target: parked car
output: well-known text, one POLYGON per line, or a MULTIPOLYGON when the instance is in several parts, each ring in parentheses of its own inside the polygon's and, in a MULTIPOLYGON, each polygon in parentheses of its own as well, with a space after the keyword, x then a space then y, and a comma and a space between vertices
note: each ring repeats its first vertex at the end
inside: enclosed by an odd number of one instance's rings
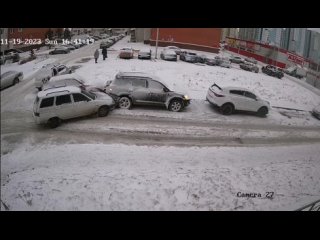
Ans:
POLYGON ((66 48, 70 50, 71 50, 71 51, 76 49, 76 47, 71 44, 67 44, 65 45, 61 45, 61 46, 66 48))
POLYGON ((58 47, 53 50, 49 52, 50 55, 57 54, 66 54, 70 53, 70 49, 69 49, 65 47, 58 47))
POLYGON ((175 51, 169 49, 165 49, 161 52, 160 57, 162 59, 168 61, 177 61, 177 55, 175 51))
POLYGON ((207 58, 205 62, 207 65, 214 66, 218 66, 221 62, 222 61, 220 57, 216 56, 215 58, 207 58))
POLYGON ((60 87, 67 86, 74 86, 79 87, 85 90, 90 91, 96 92, 97 91, 103 92, 103 89, 93 86, 85 84, 86 80, 77 74, 73 73, 71 74, 61 75, 50 78, 50 80, 43 85, 42 90, 47 90, 47 89, 60 87))
POLYGON ((284 72, 285 73, 289 75, 297 78, 300 79, 304 77, 306 77, 306 70, 303 68, 296 66, 290 66, 292 67, 288 67, 288 68, 283 70, 284 72))
POLYGON ((264 66, 261 68, 262 72, 270 76, 276 77, 280 79, 284 76, 284 73, 283 72, 278 70, 275 66, 269 65, 265 66, 264 66))
POLYGON ((202 54, 203 55, 198 55, 197 58, 197 62, 202 63, 206 63, 207 59, 207 56, 202 54))
POLYGON ((236 63, 237 64, 244 63, 244 61, 241 57, 235 56, 233 56, 229 59, 231 63, 236 63))
POLYGON ((69 74, 73 72, 70 68, 64 65, 58 64, 59 65, 53 64, 49 64, 47 65, 42 67, 38 73, 35 79, 35 87, 40 91, 41 91, 44 84, 48 82, 51 78, 51 77, 59 75, 69 74))
POLYGON ((245 62, 245 63, 240 64, 240 68, 244 70, 257 73, 259 72, 259 68, 258 66, 254 64, 249 62, 245 62))
POLYGON ((312 114, 313 116, 320 120, 320 105, 316 106, 314 109, 313 107, 312 114))
POLYGON ((176 112, 180 111, 184 108, 190 104, 190 100, 188 96, 183 94, 177 93, 169 89, 159 78, 150 75, 146 73, 136 72, 119 72, 113 81, 107 83, 105 88, 105 92, 120 98, 119 99, 119 104, 118 105, 120 108, 129 109, 134 105, 152 105, 163 106, 167 108, 168 110, 176 112))
POLYGON ((227 68, 231 68, 231 63, 229 59, 225 58, 221 58, 221 60, 219 62, 219 66, 227 68))
POLYGON ((216 84, 213 84, 208 90, 206 98, 212 105, 219 107, 220 111, 225 115, 231 115, 235 110, 255 112, 260 116, 263 117, 267 115, 270 109, 270 103, 263 100, 249 90, 244 88, 232 87, 227 87, 223 88, 223 89, 216 84))
POLYGON ((35 100, 33 110, 33 114, 36 124, 47 124, 53 128, 58 127, 62 120, 64 120, 89 115, 97 113, 99 117, 103 117, 107 115, 112 108, 113 110, 115 103, 111 97, 107 94, 103 92, 92 92, 84 90, 78 87, 72 86, 68 86, 66 87, 54 88, 39 92, 35 100))
POLYGON ((53 74, 53 76, 60 75, 69 74, 73 72, 71 68, 66 66, 67 65, 59 64, 58 65, 54 65, 52 68, 53 74))
POLYGON ((180 60, 193 63, 196 63, 198 58, 196 53, 189 52, 185 51, 184 51, 180 53, 180 60))
POLYGON ((255 64, 257 64, 257 60, 251 57, 250 58, 248 57, 244 59, 246 60, 244 61, 249 62, 255 64))
POLYGON ((129 59, 133 58, 133 49, 129 48, 122 48, 120 51, 119 57, 123 59, 129 59))
POLYGON ((138 58, 139 59, 151 59, 151 50, 149 51, 139 51, 138 58))
POLYGON ((1 65, 7 63, 5 62, 10 61, 14 63, 19 61, 20 60, 20 56, 19 53, 13 52, 9 52, 5 55, 1 55, 0 63, 1 65))
POLYGON ((1 90, 5 88, 16 84, 20 82, 23 78, 23 72, 15 71, 9 71, 4 73, 2 73, 0 78, 1 82, 1 90))
POLYGON ((172 50, 178 55, 180 55, 181 51, 182 51, 179 47, 173 46, 168 46, 164 49, 172 50))
POLYGON ((109 40, 106 40, 102 41, 100 45, 100 49, 104 48, 104 47, 108 48, 114 44, 113 41, 109 40))

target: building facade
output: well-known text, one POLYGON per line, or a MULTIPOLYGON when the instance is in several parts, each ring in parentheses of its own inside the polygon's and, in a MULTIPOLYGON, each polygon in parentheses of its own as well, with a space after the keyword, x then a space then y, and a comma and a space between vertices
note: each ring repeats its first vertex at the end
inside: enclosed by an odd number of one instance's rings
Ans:
POLYGON ((191 49, 195 50, 212 52, 217 53, 219 52, 222 29, 220 28, 161 28, 157 29, 156 27, 151 29, 150 43, 152 46, 156 45, 157 39, 158 34, 158 46, 167 46, 171 45, 179 47, 186 49, 191 49))

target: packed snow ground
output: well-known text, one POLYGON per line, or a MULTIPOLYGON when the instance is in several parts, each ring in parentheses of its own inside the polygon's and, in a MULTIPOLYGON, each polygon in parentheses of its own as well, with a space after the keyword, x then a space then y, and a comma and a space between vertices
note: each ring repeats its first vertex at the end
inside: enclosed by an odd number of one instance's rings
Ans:
POLYGON ((115 144, 108 145, 100 144, 76 144, 54 145, 48 143, 40 146, 33 143, 31 138, 12 152, 2 156, 1 163, 1 198, 6 207, 2 204, 1 209, 18 210, 294 210, 320 198, 320 169, 319 144, 289 147, 251 148, 215 147, 204 148, 192 147, 188 148, 149 146, 131 146, 115 144), (240 193, 252 193, 261 194, 261 197, 252 198, 236 196, 240 193), (272 199, 266 198, 267 192, 274 192, 272 199))

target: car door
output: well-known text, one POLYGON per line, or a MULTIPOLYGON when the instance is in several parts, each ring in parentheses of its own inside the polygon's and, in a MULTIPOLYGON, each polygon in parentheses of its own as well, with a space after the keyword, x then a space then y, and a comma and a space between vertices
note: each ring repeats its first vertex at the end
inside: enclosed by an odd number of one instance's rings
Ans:
POLYGON ((231 100, 234 105, 236 110, 246 110, 246 98, 244 96, 244 91, 240 90, 230 90, 230 92, 231 100))
POLYGON ((92 99, 90 99, 86 96, 80 93, 75 93, 73 94, 72 94, 74 110, 77 116, 85 116, 90 114, 94 112, 95 110, 95 108, 93 104, 92 103, 92 99))
POLYGON ((257 100, 255 99, 257 99, 256 95, 248 91, 246 91, 245 90, 244 95, 246 99, 246 106, 248 111, 252 111, 256 112, 258 110, 259 106, 259 104, 257 100))
POLYGON ((164 105, 166 100, 167 93, 164 90, 165 86, 162 84, 156 81, 152 80, 148 80, 148 88, 150 92, 149 95, 149 99, 151 103, 151 104, 158 105, 164 105))
POLYGON ((74 105, 71 99, 71 94, 64 94, 66 95, 61 95, 56 97, 55 105, 57 116, 62 119, 68 119, 70 118, 77 117, 77 113, 74 107, 74 105))
POLYGON ((151 101, 149 88, 148 90, 147 86, 147 79, 135 78, 131 80, 131 85, 129 91, 132 97, 134 102, 138 104, 149 104, 151 101))

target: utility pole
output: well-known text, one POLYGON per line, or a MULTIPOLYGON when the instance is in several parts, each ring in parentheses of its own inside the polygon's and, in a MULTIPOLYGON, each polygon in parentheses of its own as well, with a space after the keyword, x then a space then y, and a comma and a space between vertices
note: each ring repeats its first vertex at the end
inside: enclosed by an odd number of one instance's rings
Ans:
POLYGON ((156 42, 156 46, 155 59, 157 59, 157 55, 158 45, 159 31, 159 28, 157 28, 156 42))

